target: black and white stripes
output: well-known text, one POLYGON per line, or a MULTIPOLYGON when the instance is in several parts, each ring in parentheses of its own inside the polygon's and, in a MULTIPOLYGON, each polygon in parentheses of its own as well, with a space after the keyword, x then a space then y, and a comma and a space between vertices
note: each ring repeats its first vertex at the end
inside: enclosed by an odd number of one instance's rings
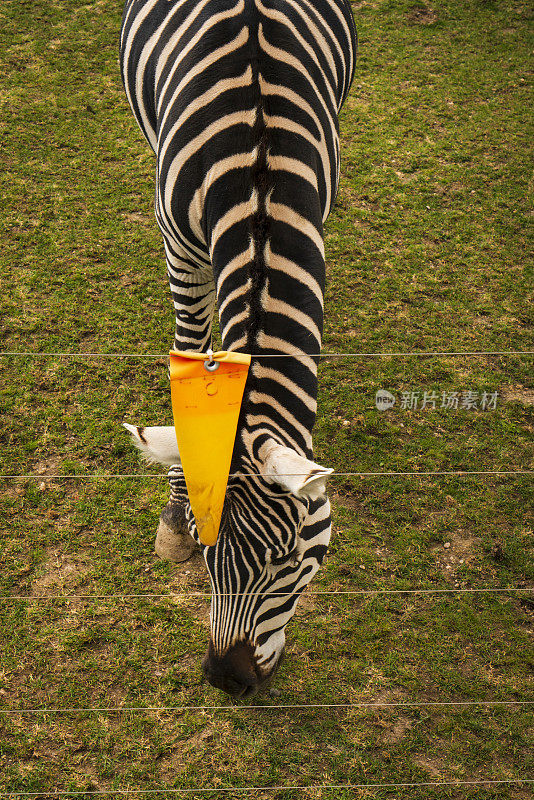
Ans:
MULTIPOLYGON (((344 0, 130 0, 125 7, 121 37, 121 66, 127 96, 144 135, 157 156, 155 209, 164 242, 176 318, 175 348, 183 350, 206 350, 211 344, 211 319, 217 302, 223 349, 265 355, 295 352, 317 353, 321 346, 325 265, 322 229, 336 194, 339 171, 339 143, 337 114, 347 94, 354 69, 355 31, 349 4, 344 0)), ((267 462, 280 474, 295 457, 306 475, 291 484, 250 478, 230 482, 219 542, 204 553, 215 591, 270 591, 282 585, 296 594, 277 603, 272 597, 243 601, 215 597, 212 610, 212 650, 219 656, 240 640, 254 648, 256 663, 279 656, 283 628, 294 610, 297 595, 318 568, 330 534, 328 500, 311 498, 302 481, 313 487, 312 432, 316 411, 317 383, 315 358, 264 359, 252 361, 233 458, 232 472, 263 473, 267 462), (275 553, 286 554, 298 543, 300 563, 277 564, 275 553)), ((174 494, 183 496, 179 478, 174 477, 174 494)))

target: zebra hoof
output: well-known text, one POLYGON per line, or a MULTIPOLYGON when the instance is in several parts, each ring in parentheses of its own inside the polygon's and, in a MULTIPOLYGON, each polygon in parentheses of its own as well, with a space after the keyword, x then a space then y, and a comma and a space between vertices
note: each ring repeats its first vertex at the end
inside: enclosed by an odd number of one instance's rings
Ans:
POLYGON ((155 552, 160 558, 169 560, 176 563, 180 563, 189 559, 195 548, 195 543, 188 534, 181 533, 177 534, 172 531, 164 521, 160 519, 156 535, 155 552))
POLYGON ((161 514, 156 536, 155 551, 160 558, 169 560, 175 563, 182 563, 190 558, 196 546, 194 541, 190 536, 188 532, 184 514, 182 509, 168 502, 161 514))

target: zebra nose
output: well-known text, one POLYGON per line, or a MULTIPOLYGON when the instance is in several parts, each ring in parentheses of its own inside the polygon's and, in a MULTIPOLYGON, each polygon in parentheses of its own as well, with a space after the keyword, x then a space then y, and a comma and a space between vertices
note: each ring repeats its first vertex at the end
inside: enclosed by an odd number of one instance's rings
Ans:
POLYGON ((204 674, 209 683, 233 697, 248 697, 256 692, 261 681, 256 670, 254 658, 254 648, 247 642, 239 642, 235 644, 222 654, 217 654, 210 640, 206 655, 203 660, 202 665, 204 674))

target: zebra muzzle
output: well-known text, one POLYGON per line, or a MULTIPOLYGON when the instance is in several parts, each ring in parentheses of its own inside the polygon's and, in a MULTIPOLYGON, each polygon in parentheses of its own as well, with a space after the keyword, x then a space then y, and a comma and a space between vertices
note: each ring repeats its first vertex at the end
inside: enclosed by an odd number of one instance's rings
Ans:
POLYGON ((209 683, 235 698, 243 698, 252 696, 270 678, 270 674, 264 677, 258 669, 255 661, 254 648, 250 643, 241 641, 233 645, 222 655, 215 652, 212 641, 210 641, 206 655, 203 660, 202 665, 204 674, 209 683))

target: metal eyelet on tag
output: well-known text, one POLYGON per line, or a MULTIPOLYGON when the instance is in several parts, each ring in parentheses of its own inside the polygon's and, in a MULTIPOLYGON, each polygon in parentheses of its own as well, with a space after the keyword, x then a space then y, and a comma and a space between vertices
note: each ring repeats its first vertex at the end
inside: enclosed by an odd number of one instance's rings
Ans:
POLYGON ((212 372, 216 371, 219 367, 219 362, 213 361, 213 351, 211 347, 207 350, 208 360, 204 362, 204 367, 207 371, 212 372))

